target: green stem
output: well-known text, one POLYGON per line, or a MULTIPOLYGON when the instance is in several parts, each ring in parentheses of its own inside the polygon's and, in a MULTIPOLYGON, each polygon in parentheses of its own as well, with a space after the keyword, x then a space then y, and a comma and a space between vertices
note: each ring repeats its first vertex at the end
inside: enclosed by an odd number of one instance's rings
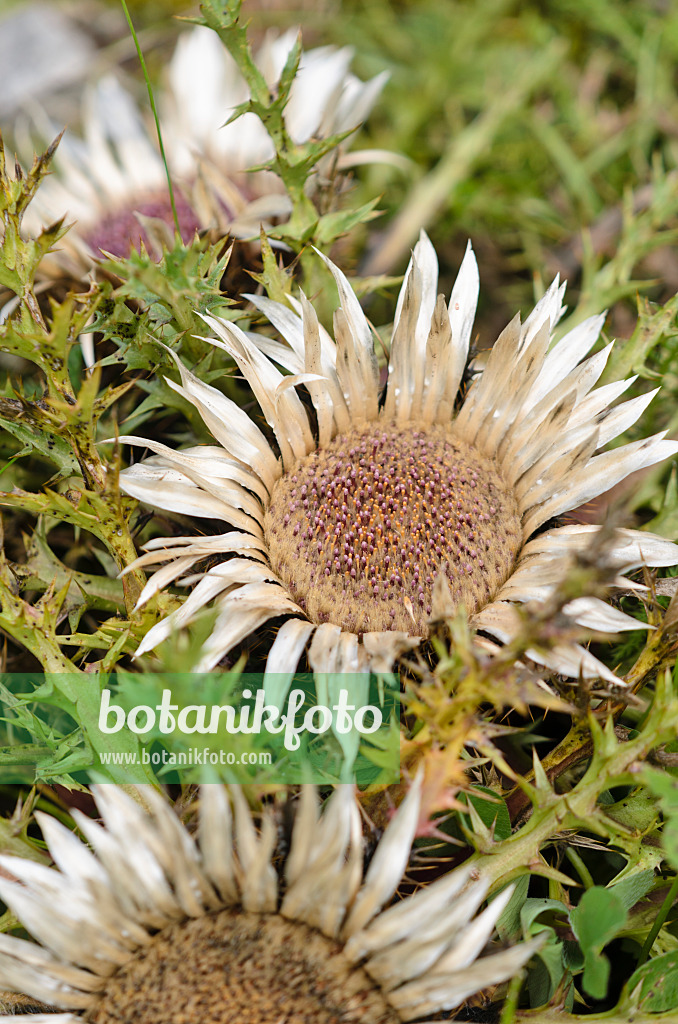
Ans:
POLYGON ((524 979, 524 972, 521 971, 512 978, 509 984, 501 1014, 500 1020, 500 1024, 515 1024, 518 1002, 524 979))
POLYGON ((572 847, 568 847, 566 851, 566 855, 577 871, 585 889, 589 889, 594 887, 594 881, 582 858, 572 847))
POLYGON ((179 221, 171 178, 165 152, 159 118, 158 116, 151 84, 142 50, 125 0, 120 0, 136 49, 146 84, 151 108, 155 123, 159 147, 166 174, 169 194, 175 228, 177 237, 181 240, 181 235, 179 221))
POLYGON ((642 948, 638 959, 637 966, 639 967, 645 962, 649 955, 656 938, 678 896, 678 874, 674 879, 670 888, 642 948))
POLYGON ((477 852, 467 862, 489 880, 493 889, 529 871, 539 874, 554 875, 541 856, 541 848, 559 834, 569 829, 583 827, 607 837, 615 823, 606 817, 598 802, 600 795, 625 777, 632 766, 645 760, 649 752, 663 742, 674 737, 678 722, 678 700, 672 696, 670 678, 666 674, 658 677, 654 703, 642 733, 632 739, 620 742, 615 735, 611 718, 604 730, 591 714, 589 721, 593 744, 592 756, 587 772, 571 791, 560 795, 542 786, 538 790, 522 779, 519 785, 529 793, 533 809, 530 818, 520 830, 489 852, 477 852))

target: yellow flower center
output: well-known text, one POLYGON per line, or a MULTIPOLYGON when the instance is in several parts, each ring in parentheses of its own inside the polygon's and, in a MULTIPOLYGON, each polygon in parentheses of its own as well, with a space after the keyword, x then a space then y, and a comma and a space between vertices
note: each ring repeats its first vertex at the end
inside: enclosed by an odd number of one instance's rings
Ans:
POLYGON ((360 634, 375 630, 401 630, 421 636, 427 636, 434 581, 439 573, 445 573, 455 605, 464 605, 469 615, 490 601, 510 575, 522 543, 521 521, 515 498, 488 457, 451 436, 443 427, 410 424, 400 427, 371 423, 334 439, 326 449, 310 454, 276 484, 266 516, 265 530, 272 567, 313 622, 332 622, 345 630, 360 634))
POLYGON ((95 1024, 241 1024, 399 1024, 400 1018, 362 969, 350 966, 340 946, 304 924, 288 921, 278 915, 260 915, 229 909, 164 929, 108 982, 103 996, 85 1018, 95 1024))

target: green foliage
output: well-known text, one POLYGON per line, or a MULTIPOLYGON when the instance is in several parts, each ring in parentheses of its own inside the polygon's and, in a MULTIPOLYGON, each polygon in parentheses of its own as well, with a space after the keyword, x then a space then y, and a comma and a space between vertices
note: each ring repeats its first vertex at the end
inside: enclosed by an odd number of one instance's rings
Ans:
POLYGON ((595 998, 602 998, 606 995, 610 969, 609 960, 600 954, 604 946, 608 944, 625 924, 627 913, 621 901, 613 890, 595 887, 584 892, 581 900, 570 916, 571 925, 584 955, 583 989, 586 993, 595 998))
POLYGON ((635 1006, 647 1012, 659 1013, 678 1009, 678 953, 670 953, 659 957, 641 967, 631 976, 627 987, 635 1006))
POLYGON ((644 772, 644 781, 649 791, 658 800, 665 819, 664 826, 662 830, 662 843, 667 861, 678 871, 678 780, 675 776, 646 765, 644 772))
POLYGON ((48 168, 59 141, 58 137, 41 156, 35 159, 33 166, 26 174, 17 162, 12 176, 7 165, 4 143, 0 136, 0 216, 2 224, 2 235, 0 239, 0 283, 13 292, 21 301, 29 322, 33 318, 42 323, 42 319, 33 290, 36 275, 41 260, 54 246, 64 234, 63 218, 41 232, 36 238, 24 239, 21 230, 21 223, 27 208, 48 168))
POLYGON ((195 335, 204 332, 205 326, 199 314, 227 315, 232 301, 221 291, 221 283, 228 266, 230 251, 223 253, 223 243, 185 245, 176 238, 173 249, 163 251, 160 261, 156 261, 143 249, 139 252, 132 250, 128 258, 108 261, 107 267, 122 283, 115 288, 114 308, 103 313, 93 326, 101 331, 103 338, 119 338, 118 358, 124 357, 129 368, 147 368, 149 361, 173 365, 159 343, 175 348, 180 342, 191 360, 197 361, 212 346, 200 345, 195 335), (137 332, 129 338, 130 323, 137 332), (128 328, 117 333, 119 322, 128 328), (131 308, 139 311, 136 316, 130 314, 131 308))

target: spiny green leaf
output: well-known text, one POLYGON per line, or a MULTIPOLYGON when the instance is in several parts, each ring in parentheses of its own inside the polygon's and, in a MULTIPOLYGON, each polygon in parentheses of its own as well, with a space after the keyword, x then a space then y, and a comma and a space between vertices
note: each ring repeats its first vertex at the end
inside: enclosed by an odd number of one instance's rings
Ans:
POLYGON ((319 245, 330 245, 337 239, 350 231, 360 223, 366 223, 379 216, 380 212, 375 209, 380 200, 378 197, 353 210, 338 211, 323 215, 318 221, 316 232, 316 238, 319 245))
POLYGON ((299 69, 299 65, 302 53, 302 43, 301 34, 299 31, 292 48, 289 52, 277 85, 277 101, 283 107, 287 104, 294 81, 299 69))

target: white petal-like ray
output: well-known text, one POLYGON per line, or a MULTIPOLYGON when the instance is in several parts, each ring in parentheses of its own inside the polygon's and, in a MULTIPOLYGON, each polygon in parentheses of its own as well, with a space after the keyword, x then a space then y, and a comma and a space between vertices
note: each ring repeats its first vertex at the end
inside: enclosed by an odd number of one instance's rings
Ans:
POLYGON ((499 417, 501 412, 495 408, 503 395, 508 394, 507 367, 509 374, 516 365, 521 337, 520 319, 517 315, 500 335, 492 349, 482 375, 474 380, 470 388, 464 404, 452 426, 453 433, 462 440, 470 444, 474 444, 479 428, 489 419, 494 418, 495 411, 499 417))
MULTIPOLYGON (((549 648, 529 649, 525 654, 536 663, 568 677, 592 679, 598 677, 617 686, 626 685, 601 662, 583 647, 575 643, 557 643, 549 648)), ((477 613, 472 620, 476 628, 489 633, 504 643, 510 643, 521 631, 521 620, 515 605, 508 602, 495 600, 477 613)))
POLYGON ((589 597, 581 597, 570 602, 564 606, 563 611, 576 622, 589 630, 593 631, 614 633, 624 631, 656 628, 623 613, 618 609, 597 598, 589 597))
MULTIPOLYGON (((532 407, 522 421, 517 421, 498 446, 495 456, 507 483, 511 486, 524 471, 546 452, 553 442, 554 438, 558 438, 570 425, 577 400, 576 375, 564 379, 561 389, 553 389, 536 406, 532 407)), ((524 409, 529 405, 526 401, 524 409)))
POLYGON ((421 407, 424 388, 426 364, 425 351, 436 301, 435 292, 438 271, 437 260, 429 239, 425 235, 417 244, 406 273, 396 312, 389 357, 388 382, 384 412, 386 418, 400 424, 409 422, 421 407))
MULTIPOLYGON (((251 293, 245 293, 243 297, 249 300, 257 309, 261 311, 280 333, 303 365, 305 350, 303 327, 303 304, 292 296, 287 297, 295 311, 280 303, 251 293)), ((324 327, 319 324, 319 331, 323 372, 329 376, 333 375, 336 381, 336 344, 324 327)), ((264 340, 261 335, 253 335, 256 344, 261 345, 264 340)))
POLYGON ((510 430, 523 406, 532 383, 539 371, 549 342, 548 331, 545 324, 524 347, 512 370, 505 374, 506 380, 503 390, 497 389, 497 396, 493 407, 485 410, 484 422, 480 423, 476 429, 474 443, 482 450, 494 456, 503 439, 510 430))
POLYGON ((597 428, 586 424, 574 430, 565 432, 514 482, 513 491, 521 513, 539 504, 553 493, 553 480, 566 480, 577 471, 585 467, 599 446, 597 428))
POLYGON ((458 275, 454 283, 449 304, 449 318, 452 334, 452 343, 454 352, 453 369, 450 379, 450 388, 457 392, 466 365, 474 320, 479 296, 479 273, 476 258, 469 240, 458 275))
POLYGON ((221 520, 262 538, 263 532, 259 521, 238 508, 232 500, 209 493, 189 479, 183 472, 172 468, 160 457, 154 456, 120 472, 120 486, 125 493, 152 506, 183 515, 221 520))
POLYGON ((235 814, 235 836, 238 859, 237 867, 243 908, 250 913, 272 913, 276 909, 278 893, 277 877, 271 862, 271 858, 276 842, 275 826, 270 816, 264 816, 260 835, 257 835, 247 803, 240 787, 233 787, 231 791, 235 814))
MULTIPOLYGON (((81 1024, 82 1017, 68 1013, 60 1014, 22 1014, 24 1024, 57 1024, 81 1024)), ((4 1014, 0 1016, 0 1022, 9 1022, 9 1024, 16 1024, 16 1015, 6 1016, 4 1014)))
POLYGON ((512 948, 480 959, 472 966, 450 976, 429 974, 397 989, 389 994, 389 1001, 398 1010, 404 1021, 411 1021, 429 1014, 457 1007, 478 990, 478 985, 487 986, 499 984, 516 974, 520 969, 543 944, 543 940, 538 938, 512 948))
POLYGON ((345 955, 353 962, 358 962, 368 955, 393 946, 413 934, 419 927, 447 916, 450 905, 471 880, 471 868, 462 867, 433 883, 409 898, 385 910, 365 928, 349 938, 344 949, 345 955))
POLYGON ((534 336, 546 325, 549 334, 553 332, 565 311, 563 305, 563 299, 566 286, 565 281, 561 286, 558 274, 552 283, 527 318, 521 329, 521 341, 520 348, 521 352, 528 346, 534 336))
POLYGON ((579 365, 584 356, 586 356, 595 343, 605 322, 605 314, 591 317, 577 326, 554 345, 545 360, 541 371, 530 394, 530 400, 533 405, 537 403, 579 365))
POLYGON ((598 442, 599 448, 623 433, 638 420, 660 389, 658 388, 653 391, 623 403, 601 416, 598 426, 598 442))
POLYGON ((267 702, 271 702, 275 706, 281 708, 288 694, 301 657, 308 641, 315 628, 313 624, 303 619, 291 618, 281 625, 269 652, 263 680, 263 686, 267 702))
POLYGON ((255 471, 270 491, 281 474, 281 468, 263 433, 242 409, 215 388, 201 381, 175 357, 182 381, 181 387, 166 377, 166 382, 172 389, 181 394, 197 408, 206 425, 216 439, 228 453, 255 471))
POLYGON ((240 462, 227 457, 222 448, 208 445, 196 446, 178 451, 156 441, 132 435, 122 435, 117 438, 118 442, 147 448, 184 472, 195 482, 205 486, 203 482, 211 479, 231 481, 253 492, 265 503, 270 495, 264 484, 254 472, 240 462))
MULTIPOLYGON (((307 842, 302 838, 290 851, 291 866, 288 875, 288 886, 280 911, 283 916, 296 920, 300 920, 332 937, 336 937, 349 901, 357 888, 355 873, 361 874, 360 821, 351 786, 340 786, 334 792, 321 819, 315 818, 315 826, 307 842)), ((302 815, 295 827, 295 839, 303 824, 308 825, 314 820, 314 812, 308 799, 302 807, 302 815)))
POLYGON ((202 788, 200 798, 199 841, 205 872, 218 892, 224 905, 236 904, 239 897, 236 875, 233 846, 233 829, 231 808, 226 791, 219 785, 207 785, 202 788))
POLYGON ((336 421, 336 430, 345 430, 350 422, 349 413, 333 366, 328 374, 322 356, 320 325, 315 311, 302 292, 302 321, 304 348, 304 366, 308 372, 319 375, 322 383, 311 384, 308 389, 317 413, 318 423, 318 448, 321 449, 327 446, 334 435, 336 421))
POLYGON ((336 671, 337 654, 341 636, 341 628, 331 623, 325 623, 316 627, 308 654, 309 663, 314 673, 324 673, 336 671))
MULTIPOLYGON (((143 546, 146 553, 138 558, 135 564, 144 565, 163 562, 168 559, 190 554, 209 555, 235 553, 244 554, 251 558, 263 560, 266 547, 263 541, 249 534, 229 531, 224 534, 205 536, 175 537, 157 537, 149 541, 143 546)), ((121 575, 129 571, 127 567, 121 575)))
MULTIPOLYGON (((208 570, 180 608, 153 626, 146 635, 137 651, 137 656, 140 656, 158 645, 175 631, 187 625, 195 618, 196 614, 220 594, 231 589, 275 579, 273 572, 258 563, 245 559, 233 558, 208 570)), ((144 595, 142 591, 139 603, 144 595)))
POLYGON ((110 940, 104 928, 105 920, 100 914, 86 914, 91 902, 72 890, 66 894, 58 890, 55 878, 49 880, 44 876, 29 883, 26 877, 28 873, 25 865, 12 864, 13 858, 3 857, 0 864, 17 877, 22 876, 23 885, 15 884, 0 876, 0 896, 34 937, 56 956, 66 957, 73 964, 104 976, 111 974, 129 959, 130 952, 110 940), (48 905, 39 897, 41 892, 51 894, 48 905))
POLYGON ((462 971, 476 960, 492 936, 496 922, 506 908, 514 891, 514 885, 508 885, 463 932, 459 929, 451 946, 435 964, 432 969, 436 974, 449 974, 456 971, 462 971))
POLYGON ((35 815, 50 849, 51 856, 61 872, 69 878, 76 888, 88 893, 93 903, 97 904, 108 920, 118 931, 121 943, 125 948, 134 949, 149 942, 148 932, 138 924, 131 915, 123 910, 116 901, 110 885, 110 880, 102 865, 86 847, 75 837, 73 833, 50 815, 37 811, 35 815))
MULTIPOLYGON (((145 794, 145 801, 151 808, 159 836, 158 855, 166 875, 185 915, 192 918, 202 917, 206 911, 215 911, 223 905, 203 868, 197 847, 164 798, 150 786, 145 794)), ((127 795, 118 790, 115 797, 123 796, 128 799, 127 795)), ((117 787, 106 786, 107 791, 117 787)), ((96 791, 98 796, 100 786, 96 791)))
POLYGON ((576 469, 565 478, 564 485, 557 489, 551 498, 541 501, 525 517, 523 523, 525 536, 529 536, 535 530, 550 519, 585 503, 608 490, 632 473, 666 459, 678 453, 678 442, 664 440, 664 432, 595 456, 584 466, 576 469))
POLYGON ((293 830, 290 848, 285 865, 285 879, 289 890, 301 879, 313 856, 315 847, 316 831, 320 818, 320 805, 316 788, 311 786, 302 786, 300 790, 296 810, 295 826, 293 830))
POLYGON ((354 420, 374 421, 377 417, 378 406, 379 372, 370 328, 356 296, 344 274, 324 254, 319 253, 331 272, 338 289, 341 305, 335 314, 335 334, 337 345, 337 374, 354 420))
MULTIPOLYGON (((62 986, 65 991, 80 991, 86 993, 94 993, 100 991, 105 987, 106 979, 100 976, 54 958, 47 950, 37 944, 0 932, 0 971, 6 971, 19 963, 43 973, 44 984, 51 987, 62 986)), ((35 998, 44 999, 44 995, 38 996, 32 992, 28 992, 35 998)), ((11 979, 4 984, 11 984, 11 979)))
POLYGON ((223 348, 235 361, 246 378, 258 400, 267 422, 274 432, 281 451, 284 466, 288 470, 313 449, 314 445, 307 414, 294 390, 278 391, 279 386, 284 378, 280 373, 252 343, 246 334, 235 324, 217 317, 200 314, 209 327, 213 329, 220 340, 206 339, 216 346, 223 348))
POLYGON ((139 833, 132 833, 123 847, 115 835, 97 825, 88 817, 76 809, 71 813, 80 830, 94 849, 109 875, 117 900, 125 911, 147 927, 159 929, 180 918, 181 910, 170 889, 161 866, 146 842, 149 832, 145 824, 139 833))
POLYGON ((135 610, 140 609, 155 595, 191 568, 201 556, 196 554, 191 556, 180 557, 170 562, 154 573, 144 586, 135 606, 135 610))
MULTIPOLYGON (((614 531, 605 557, 613 568, 626 571, 645 565, 652 567, 678 565, 678 545, 658 535, 643 531, 619 528, 614 531)), ((538 558, 541 563, 544 559, 568 558, 583 550, 592 543, 601 530, 599 526, 582 524, 565 526, 546 531, 524 545, 516 569, 528 568, 530 562, 538 558)))
MULTIPOLYGON (((429 922, 426 942, 417 941, 412 937, 406 937, 394 947, 388 948, 370 958, 366 966, 367 973, 386 991, 436 968, 442 956, 462 935, 464 945, 471 944, 475 930, 484 924, 482 915, 469 925, 480 905, 487 895, 487 883, 479 882, 468 888, 464 893, 446 913, 429 922)), ((480 945, 480 950, 485 945, 486 939, 480 945)), ((493 925, 488 929, 491 935, 493 925)))
POLYGON ((202 655, 195 670, 199 672, 211 671, 231 649, 271 618, 288 614, 297 615, 303 614, 302 610, 289 596, 284 588, 276 584, 247 584, 226 595, 219 603, 219 613, 212 633, 203 647, 202 655))
MULTIPOLYGON (((52 978, 42 969, 36 969, 18 959, 0 954, 0 985, 9 991, 24 993, 43 1003, 67 1009, 85 1009, 94 1003, 92 994, 71 988, 61 981, 52 978)), ((12 1022, 16 1017, 11 1017, 12 1022)))
POLYGON ((448 424, 452 419, 454 402, 463 370, 463 365, 459 371, 459 353, 454 341, 448 310, 442 294, 438 299, 434 308, 427 340, 423 384, 423 392, 420 403, 414 410, 424 423, 429 424, 433 423, 448 424))
POLYGON ((392 896, 404 872, 415 833, 419 815, 422 779, 420 775, 412 785, 397 814, 388 825, 368 869, 363 887, 358 894, 343 929, 343 938, 349 938, 365 927, 392 896))
POLYGON ((423 360, 431 321, 437 297, 438 271, 438 262, 436 252, 426 233, 421 231, 410 260, 398 298, 394 319, 394 335, 397 330, 407 300, 409 279, 417 269, 420 279, 420 285, 418 291, 418 301, 414 310, 414 331, 410 343, 414 348, 419 361, 423 360))

